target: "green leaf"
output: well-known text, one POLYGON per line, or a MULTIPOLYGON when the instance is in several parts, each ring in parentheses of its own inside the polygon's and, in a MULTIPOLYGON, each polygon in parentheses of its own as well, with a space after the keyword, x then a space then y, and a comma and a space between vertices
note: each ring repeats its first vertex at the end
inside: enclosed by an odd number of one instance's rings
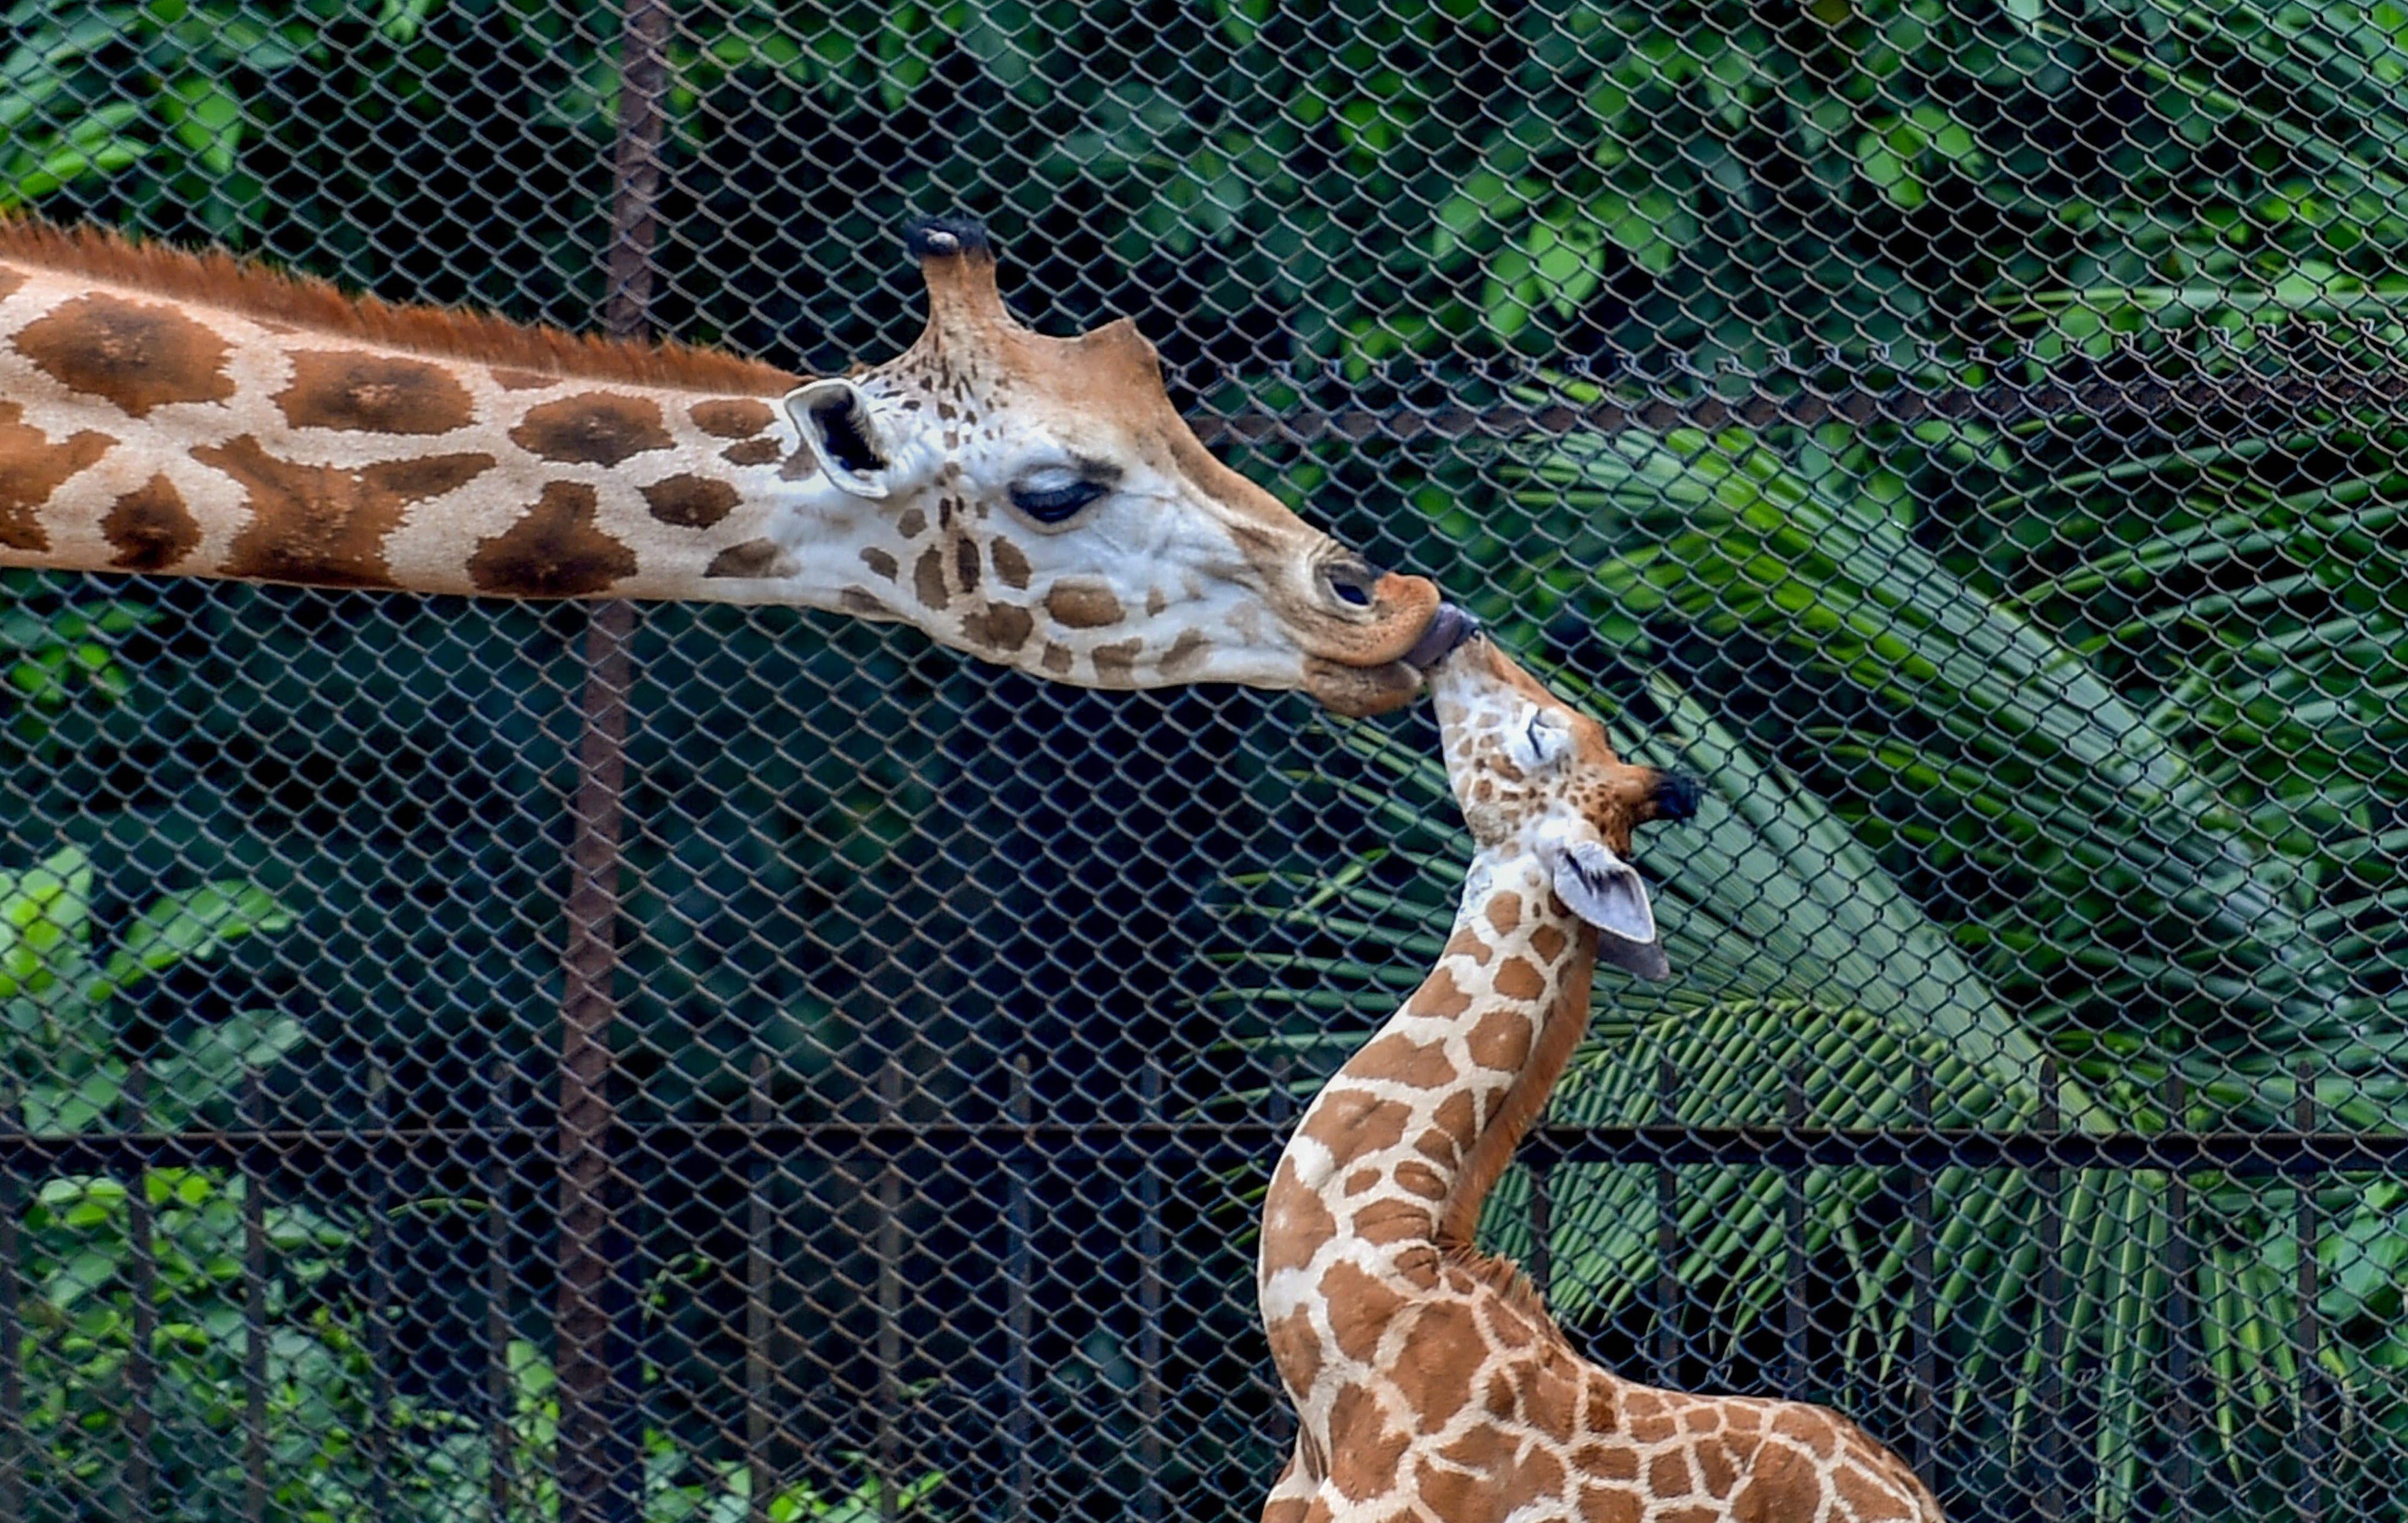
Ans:
POLYGON ((104 975, 111 985, 121 988, 187 960, 204 959, 236 938, 251 933, 281 931, 292 925, 290 913, 265 889, 236 882, 219 882, 190 891, 164 896, 143 911, 107 962, 104 975))

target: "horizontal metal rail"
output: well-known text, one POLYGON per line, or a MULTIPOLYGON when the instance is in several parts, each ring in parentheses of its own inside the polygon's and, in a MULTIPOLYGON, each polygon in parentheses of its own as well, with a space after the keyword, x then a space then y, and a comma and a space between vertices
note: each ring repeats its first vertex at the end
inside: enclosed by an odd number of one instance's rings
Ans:
MULTIPOLYGON (((1710 1164, 1792 1169, 1824 1167, 2144 1169, 2244 1175, 2286 1175, 2394 1171, 2408 1168, 2408 1134, 2263 1132, 2062 1133, 1643 1125, 1538 1129, 1519 1154, 1527 1164, 1710 1164)), ((611 1144, 664 1157, 697 1157, 737 1161, 764 1150, 890 1159, 1029 1157, 1054 1162, 1187 1162, 1222 1168, 1272 1160, 1285 1141, 1284 1130, 1257 1123, 1185 1123, 1167 1121, 1076 1125, 790 1122, 637 1125, 618 1128, 611 1144)), ((549 1128, 428 1128, 372 1133, 329 1129, 229 1130, 68 1137, 0 1132, 0 1170, 15 1174, 110 1174, 148 1168, 247 1164, 254 1170, 355 1169, 409 1164, 427 1171, 466 1167, 493 1158, 549 1158, 557 1138, 549 1128)))

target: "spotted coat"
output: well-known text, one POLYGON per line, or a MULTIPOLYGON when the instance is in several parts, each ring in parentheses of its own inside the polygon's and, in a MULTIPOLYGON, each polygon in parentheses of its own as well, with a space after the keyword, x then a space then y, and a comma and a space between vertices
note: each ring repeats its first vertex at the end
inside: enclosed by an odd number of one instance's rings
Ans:
POLYGON ((931 317, 913 350, 855 378, 811 381, 723 353, 573 338, 472 313, 390 306, 239 264, 22 220, 0 220, 0 565, 169 574, 469 596, 663 598, 791 603, 915 625, 946 644, 1054 680, 1122 689, 1214 680, 1304 689, 1349 712, 1393 707, 1420 691, 1418 673, 1401 660, 1437 620, 1438 594, 1426 580, 1379 573, 1204 451, 1169 404, 1150 346, 1124 323, 1069 340, 1038 336, 1010 319, 996 290, 993 255, 973 223, 918 238, 931 317), (1018 507, 1030 476, 1073 472, 1097 500, 1042 522, 1018 507))
POLYGON ((1595 722, 1574 713, 1481 639, 1457 652, 1432 677, 1451 775, 1479 845, 1451 936, 1428 979, 1312 1101, 1281 1159, 1266 1200, 1257 1286, 1272 1355, 1300 1420, 1296 1450, 1263 1510, 1268 1523, 1942 1523, 1937 1502, 1902 1462, 1842 1416, 1806 1403, 1650 1389, 1583 1358, 1516 1269, 1471 1248, 1480 1205, 1560 1076, 1586 1022, 1601 933, 1566 904, 1548 854, 1577 837, 1627 859, 1632 826, 1666 811, 1662 777, 1618 762, 1595 722), (1534 742, 1543 727, 1557 737, 1558 758, 1546 762, 1534 742))

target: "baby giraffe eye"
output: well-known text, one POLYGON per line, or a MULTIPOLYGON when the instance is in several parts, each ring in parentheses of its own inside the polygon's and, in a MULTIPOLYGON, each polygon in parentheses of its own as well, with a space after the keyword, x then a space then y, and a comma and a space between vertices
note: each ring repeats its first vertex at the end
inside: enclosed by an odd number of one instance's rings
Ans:
POLYGON ((1558 757, 1566 733, 1558 721, 1544 710, 1531 711, 1522 729, 1514 732, 1507 749, 1513 764, 1522 770, 1527 771, 1547 766, 1558 757))

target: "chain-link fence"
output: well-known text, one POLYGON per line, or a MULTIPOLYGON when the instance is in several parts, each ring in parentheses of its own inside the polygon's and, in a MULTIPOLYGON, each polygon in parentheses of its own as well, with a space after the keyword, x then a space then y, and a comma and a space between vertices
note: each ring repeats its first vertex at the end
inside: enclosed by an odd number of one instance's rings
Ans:
MULTIPOLYGON (((1595 1035, 1485 1223, 1596 1358, 1648 1379, 1828 1401, 1908 1455, 1958 1519, 2395 1517, 2408 1469, 2408 553, 2399 250, 2408 242, 2408 14, 2271 0, 1818 0, 1799 7, 1395 0, 783 5, 782 0, 17 0, 0 43, 0 204, 240 248, 381 294, 713 341, 823 375, 907 343, 921 307, 896 233, 910 213, 966 208, 996 227, 1012 303, 1050 332, 1131 313, 1160 344, 1199 432, 1374 559, 1430 573, 1651 759, 1707 779, 1704 814, 1647 844, 1678 979, 1601 981, 1595 1035)), ((11 1080, 0 1141, 0 1519, 1235 1518, 1257 1509, 1291 1436, 1252 1308, 1254 1214, 1288 1117, 1434 956, 1467 852, 1424 716, 1332 726, 1302 701, 1222 689, 1102 697, 969 665, 910 635, 786 610, 526 605, 7 573, 0 975, 11 1080)))

